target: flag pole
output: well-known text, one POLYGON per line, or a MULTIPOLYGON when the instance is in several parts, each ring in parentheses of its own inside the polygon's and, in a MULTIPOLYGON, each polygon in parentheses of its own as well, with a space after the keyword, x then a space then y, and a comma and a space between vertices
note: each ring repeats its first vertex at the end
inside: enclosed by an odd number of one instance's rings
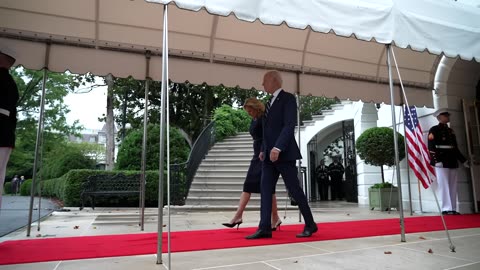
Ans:
MULTIPOLYGON (((432 192, 434 196, 440 215, 446 234, 449 241, 450 245, 451 252, 455 252, 455 247, 452 241, 447 227, 444 218, 439 204, 438 199, 432 187, 432 192)), ((391 55, 390 54, 389 51, 391 52, 397 72, 400 83, 401 88, 406 102, 409 113, 411 113, 410 108, 408 104, 405 91, 401 77, 396 59, 394 54, 393 49, 392 50, 388 44, 387 47, 387 56, 391 55)), ((425 157, 421 153, 422 160, 425 164, 425 157)), ((411 117, 410 116, 410 121, 413 121, 411 117)), ((428 178, 431 175, 427 175, 428 178)), ((386 58, 389 60, 389 57, 386 58)), ((417 139, 416 135, 415 138, 417 139)), ((414 128, 416 128, 415 125, 414 128)))

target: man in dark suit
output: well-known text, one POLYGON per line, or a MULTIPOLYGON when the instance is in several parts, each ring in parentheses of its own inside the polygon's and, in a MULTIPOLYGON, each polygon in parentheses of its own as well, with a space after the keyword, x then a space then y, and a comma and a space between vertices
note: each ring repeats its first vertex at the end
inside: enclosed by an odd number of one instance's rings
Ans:
POLYGON ((318 188, 320 200, 328 200, 328 190, 330 183, 328 172, 327 168, 324 163, 324 159, 322 159, 316 169, 316 177, 318 188))
POLYGON ((340 162, 340 158, 339 157, 335 157, 333 158, 334 162, 329 165, 328 168, 328 173, 330 177, 331 181, 331 200, 335 200, 337 199, 341 200, 343 199, 342 184, 343 177, 344 171, 345 171, 343 166, 340 162))
POLYGON ((297 235, 297 237, 309 237, 314 233, 318 231, 317 225, 314 221, 307 199, 300 186, 295 163, 296 159, 301 159, 300 151, 294 137, 294 132, 297 121, 297 105, 295 97, 282 89, 282 79, 279 71, 269 71, 264 76, 263 81, 263 85, 266 92, 273 95, 266 105, 264 124, 263 142, 259 158, 263 161, 261 185, 261 217, 258 230, 253 234, 246 237, 247 239, 272 238, 271 220, 272 194, 280 175, 282 175, 284 182, 292 197, 297 203, 305 221, 305 226, 303 232, 297 235))

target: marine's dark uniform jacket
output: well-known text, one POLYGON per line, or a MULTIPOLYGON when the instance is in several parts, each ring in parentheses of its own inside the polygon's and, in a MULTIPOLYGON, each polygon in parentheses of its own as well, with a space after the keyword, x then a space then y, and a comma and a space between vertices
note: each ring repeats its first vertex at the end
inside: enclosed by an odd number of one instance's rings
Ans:
POLYGON ((317 181, 328 181, 328 174, 327 167, 324 165, 318 165, 315 172, 316 173, 317 181))
POLYGON ((428 147, 431 159, 430 163, 433 167, 437 163, 441 162, 444 168, 458 168, 459 166, 457 160, 463 163, 467 160, 466 159, 459 150, 457 146, 456 136, 451 128, 446 124, 439 123, 438 125, 434 126, 429 130, 428 141, 428 147))
POLYGON ((343 177, 344 172, 344 168, 342 164, 340 163, 331 163, 328 167, 328 172, 332 180, 342 179, 343 177))
POLYGON ((16 109, 17 103, 19 96, 17 87, 12 77, 9 73, 8 69, 0 68, 0 147, 14 147, 15 143, 15 131, 17 120, 17 113, 16 109))

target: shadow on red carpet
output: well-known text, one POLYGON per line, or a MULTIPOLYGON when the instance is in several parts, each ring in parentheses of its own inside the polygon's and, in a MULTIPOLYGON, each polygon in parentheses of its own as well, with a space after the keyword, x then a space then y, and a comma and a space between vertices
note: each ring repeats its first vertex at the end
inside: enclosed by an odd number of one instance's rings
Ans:
MULTIPOLYGON (((257 228, 251 227, 237 229, 224 229, 171 232, 171 252, 180 252, 272 245, 353 238, 400 234, 400 225, 399 218, 389 219, 318 223, 319 231, 310 238, 295 238, 296 234, 302 231, 303 225, 289 225, 281 226, 281 230, 274 232, 272 239, 245 240, 245 236, 253 233, 257 228)), ((52 261, 138 255, 155 254, 157 249, 157 233, 139 233, 137 234, 112 235, 54 238, 23 240, 14 240, 0 243, 0 265, 52 261)), ((405 218, 405 233, 411 233, 443 230, 443 226, 439 215, 438 216, 412 217, 405 218)), ((476 228, 480 227, 480 215, 476 214, 471 215, 445 216, 447 227, 453 229, 476 228)), ((163 243, 163 253, 167 250, 166 235, 164 232, 163 243)))

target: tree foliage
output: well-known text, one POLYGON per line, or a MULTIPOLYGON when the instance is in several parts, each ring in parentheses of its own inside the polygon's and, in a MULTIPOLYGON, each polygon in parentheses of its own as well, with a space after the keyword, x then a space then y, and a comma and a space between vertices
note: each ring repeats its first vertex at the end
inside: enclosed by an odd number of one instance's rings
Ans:
POLYGON ((44 159, 43 164, 41 171, 42 179, 48 179, 61 177, 69 171, 73 169, 94 169, 96 164, 94 159, 90 158, 88 149, 85 144, 78 144, 69 142, 65 142, 56 145, 49 153, 49 155, 44 159))
MULTIPOLYGON (((32 177, 35 145, 38 125, 38 118, 40 111, 40 104, 43 80, 43 71, 37 71, 21 68, 11 69, 11 73, 17 85, 19 92, 19 99, 17 107, 18 115, 18 119, 16 133, 16 146, 10 157, 7 169, 7 178, 16 174, 23 175, 27 178, 32 177)), ((46 84, 44 119, 43 152, 43 156, 47 157, 56 144, 66 136, 72 134, 77 134, 82 128, 76 120, 71 126, 66 121, 66 116, 69 111, 68 107, 63 102, 65 96, 77 87, 92 81, 92 75, 82 76, 65 73, 57 73, 49 72, 47 77, 46 84)))
MULTIPOLYGON (((143 128, 133 130, 127 134, 120 146, 117 157, 116 170, 141 170, 141 160, 143 136, 143 128)), ((160 127, 159 125, 149 124, 147 128, 147 135, 146 170, 159 170, 160 127)), ((173 164, 187 161, 190 149, 187 143, 180 133, 177 128, 170 128, 170 163, 173 164)))
MULTIPOLYGON (((394 132, 391 128, 385 127, 374 127, 364 131, 359 137, 356 142, 356 147, 357 153, 361 159, 365 161, 365 163, 375 166, 380 166, 382 171, 382 182, 384 182, 383 171, 383 166, 393 166, 395 163, 395 157, 394 132)), ((397 132, 397 144, 399 152, 399 160, 403 160, 405 157, 404 136, 397 132)))
MULTIPOLYGON (((248 97, 266 97, 262 91, 241 89, 237 87, 231 88, 220 86, 210 86, 206 84, 196 85, 186 82, 184 83, 170 83, 169 96, 169 114, 170 124, 184 131, 188 136, 190 141, 194 141, 198 137, 200 133, 212 119, 214 110, 222 105, 237 106, 241 106, 248 97)), ((115 119, 120 129, 118 134, 123 134, 125 125, 129 123, 133 129, 138 129, 143 127, 143 121, 145 98, 145 81, 139 81, 132 78, 123 79, 121 78, 115 78, 114 94, 115 98, 114 105, 117 111, 120 112, 115 119)), ((149 104, 148 113, 148 119, 149 123, 158 124, 160 120, 161 90, 161 82, 150 81, 148 99, 149 104)))
POLYGON ((238 132, 243 132, 248 131, 249 125, 251 121, 251 117, 243 110, 239 109, 235 109, 227 105, 223 105, 215 110, 214 118, 215 122, 215 137, 218 142, 229 136, 233 136, 238 132))
POLYGON ((310 95, 308 96, 300 96, 299 98, 300 106, 301 110, 300 117, 301 122, 308 120, 312 120, 312 116, 321 114, 321 111, 327 109, 331 109, 331 105, 335 104, 339 101, 335 98, 315 97, 310 95))

